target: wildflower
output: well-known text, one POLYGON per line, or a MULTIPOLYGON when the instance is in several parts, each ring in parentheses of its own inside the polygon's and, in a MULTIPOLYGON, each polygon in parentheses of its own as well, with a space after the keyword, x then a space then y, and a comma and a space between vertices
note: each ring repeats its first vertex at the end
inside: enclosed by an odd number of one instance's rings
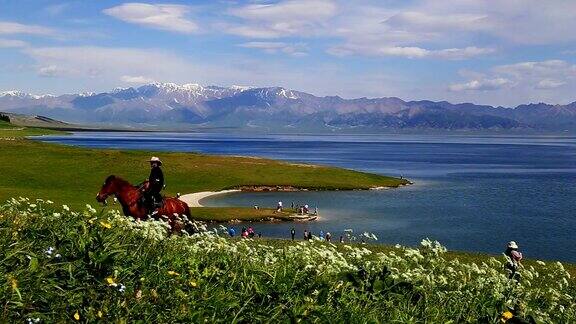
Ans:
POLYGON ((12 278, 11 279, 11 286, 13 290, 14 290, 18 289, 18 281, 16 279, 12 278))
POLYGON ((95 214, 97 212, 96 209, 93 208, 90 204, 86 204, 86 207, 90 213, 95 214))
POLYGON ((46 203, 49 204, 53 204, 54 202, 50 200, 47 200, 46 203))
POLYGON ((26 322, 27 324, 38 323, 40 322, 40 318, 27 318, 26 322))
POLYGON ((104 317, 103 316, 102 310, 101 312, 100 309, 97 313, 97 317, 100 318, 104 317))
POLYGON ((122 284, 120 284, 118 290, 118 291, 122 293, 126 290, 126 286, 125 286, 122 284))
POLYGON ((54 250, 54 248, 53 247, 49 247, 45 252, 45 254, 49 257, 51 256, 54 250))
POLYGON ((104 221, 100 221, 100 225, 105 228, 109 229, 113 226, 109 223, 104 221))
POLYGON ((33 208, 37 207, 37 205, 35 204, 30 204, 30 207, 33 208))
POLYGON ((70 209, 67 205, 63 205, 62 208, 66 211, 70 211, 70 209))
POLYGON ((59 254, 57 254, 54 256, 56 259, 60 259, 61 258, 61 254, 57 253, 59 254))
POLYGON ((59 213, 55 213, 57 212, 53 213, 53 216, 55 217, 59 217, 62 215, 59 213))
POLYGON ((109 277, 106 278, 106 283, 110 286, 116 287, 117 285, 117 284, 114 279, 115 278, 109 277))
POLYGON ((169 276, 170 275, 175 276, 179 276, 180 274, 174 271, 171 270, 167 272, 169 276))
POLYGON ((505 311, 507 312, 502 313, 500 320, 503 324, 504 323, 510 319, 513 318, 513 314, 509 311, 505 311))
POLYGON ((77 321, 81 320, 79 319, 81 318, 79 313, 78 312, 77 310, 76 312, 73 317, 75 317, 73 318, 77 321))
POLYGON ((192 280, 189 282, 189 284, 191 287, 196 288, 197 286, 197 282, 192 280))

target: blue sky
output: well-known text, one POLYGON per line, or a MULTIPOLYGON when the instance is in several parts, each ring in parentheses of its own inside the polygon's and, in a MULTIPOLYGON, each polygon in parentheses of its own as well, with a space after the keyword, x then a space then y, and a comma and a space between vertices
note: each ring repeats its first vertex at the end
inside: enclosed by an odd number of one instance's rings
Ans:
POLYGON ((560 0, 512 0, 501 2, 474 0, 440 1, 361 0, 355 1, 323 0, 239 1, 171 1, 161 2, 0 0, 0 91, 16 89, 37 94, 49 93, 56 94, 109 90, 115 87, 136 86, 151 82, 193 83, 222 85, 281 86, 320 95, 339 95, 345 98, 394 96, 409 100, 428 99, 510 106, 530 102, 568 103, 576 100, 576 1, 560 0))

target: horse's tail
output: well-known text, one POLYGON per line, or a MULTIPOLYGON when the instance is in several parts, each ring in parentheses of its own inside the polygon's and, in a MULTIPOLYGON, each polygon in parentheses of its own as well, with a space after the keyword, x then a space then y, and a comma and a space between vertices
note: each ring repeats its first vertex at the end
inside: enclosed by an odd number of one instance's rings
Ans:
POLYGON ((184 210, 184 215, 188 216, 186 217, 191 217, 191 213, 190 208, 187 204, 188 203, 182 202, 184 210))

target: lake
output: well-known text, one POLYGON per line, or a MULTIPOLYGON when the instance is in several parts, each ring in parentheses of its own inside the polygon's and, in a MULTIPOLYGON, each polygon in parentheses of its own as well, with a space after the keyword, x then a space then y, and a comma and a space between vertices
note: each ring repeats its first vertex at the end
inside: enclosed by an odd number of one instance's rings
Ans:
POLYGON ((576 224, 576 137, 525 136, 361 135, 261 135, 196 133, 76 132, 69 136, 44 136, 42 141, 97 148, 114 148, 203 152, 213 154, 258 156, 284 160, 336 166, 386 175, 403 176, 413 181, 414 185, 398 189, 370 191, 263 193, 240 193, 208 198, 202 201, 207 206, 261 206, 274 207, 279 199, 288 207, 292 202, 320 208, 321 221, 305 223, 265 223, 252 225, 265 236, 288 237, 290 228, 295 227, 300 237, 304 230, 331 232, 335 240, 349 227, 357 233, 366 231, 376 234, 380 243, 417 245, 421 239, 428 237, 439 241, 450 249, 494 253, 501 253, 509 240, 516 240, 527 257, 576 262, 575 238, 576 224))

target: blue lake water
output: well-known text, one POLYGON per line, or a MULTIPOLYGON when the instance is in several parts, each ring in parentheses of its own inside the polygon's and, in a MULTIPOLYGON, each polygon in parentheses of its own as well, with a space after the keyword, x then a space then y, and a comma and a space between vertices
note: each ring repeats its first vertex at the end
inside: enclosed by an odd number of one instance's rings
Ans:
POLYGON ((331 232, 336 240, 347 227, 359 232, 368 231, 377 235, 382 243, 417 245, 421 239, 428 237, 439 241, 450 249, 500 253, 509 239, 517 241, 525 255, 533 258, 562 260, 576 262, 576 137, 508 136, 372 135, 245 135, 202 133, 145 133, 79 132, 68 136, 43 136, 44 141, 89 147, 105 148, 145 149, 163 151, 193 151, 213 154, 258 156, 293 161, 330 165, 388 175, 403 176, 413 181, 414 185, 392 190, 370 191, 269 193, 240 193, 204 199, 203 203, 210 206, 275 206, 280 199, 287 207, 293 202, 319 208, 321 218, 318 222, 253 224, 256 230, 265 236, 288 237, 290 228, 295 227, 300 237, 304 230, 331 232))

